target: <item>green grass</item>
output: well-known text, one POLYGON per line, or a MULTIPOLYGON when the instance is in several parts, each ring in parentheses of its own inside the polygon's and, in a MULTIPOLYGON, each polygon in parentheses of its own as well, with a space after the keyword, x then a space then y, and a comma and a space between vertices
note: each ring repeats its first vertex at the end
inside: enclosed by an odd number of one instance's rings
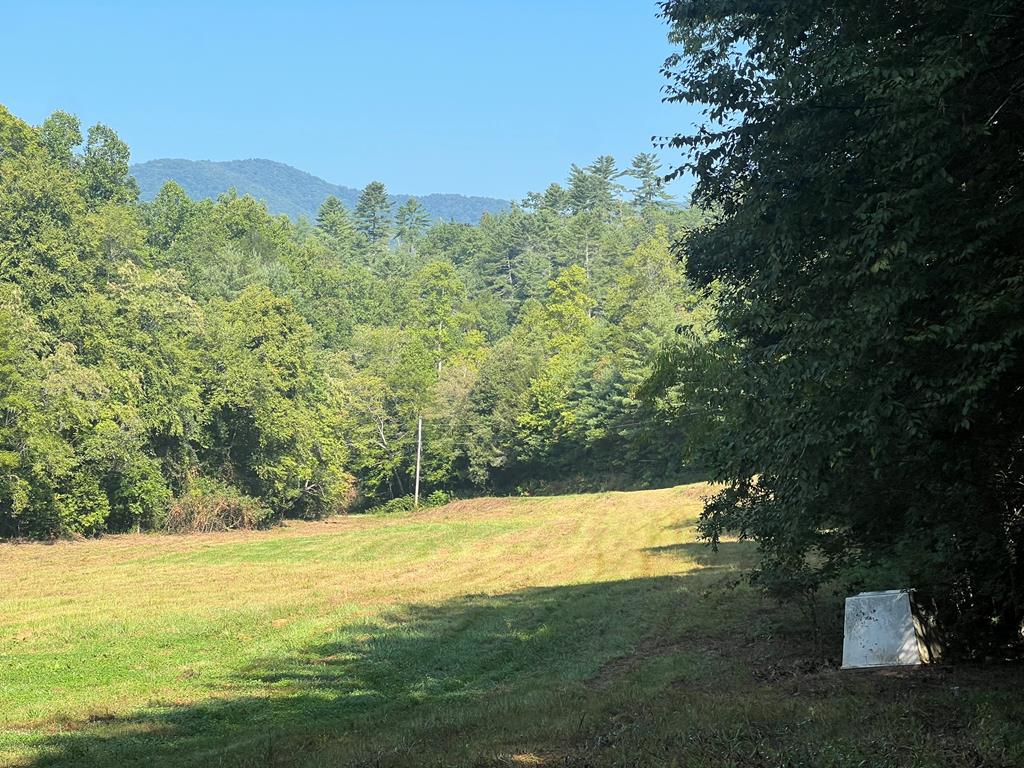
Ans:
POLYGON ((1024 764, 1024 676, 1019 668, 945 667, 897 672, 852 673, 836 670, 837 624, 833 621, 817 645, 796 613, 765 602, 736 580, 755 555, 744 545, 726 542, 716 556, 694 541, 703 485, 656 491, 462 502, 411 516, 343 518, 268 531, 191 537, 127 536, 52 545, 0 545, 0 765, 118 766, 557 765, 594 766, 1015 766, 1024 764))

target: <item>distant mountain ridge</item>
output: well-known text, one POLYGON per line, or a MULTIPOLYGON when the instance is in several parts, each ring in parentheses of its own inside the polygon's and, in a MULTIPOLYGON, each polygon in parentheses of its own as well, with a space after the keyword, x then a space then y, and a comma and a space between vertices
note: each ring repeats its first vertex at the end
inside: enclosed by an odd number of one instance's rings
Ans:
MULTIPOLYGON (((353 210, 360 194, 359 189, 334 184, 283 163, 262 159, 223 161, 201 161, 182 159, 158 159, 132 165, 131 171, 138 182, 142 200, 152 200, 164 183, 173 179, 194 199, 213 199, 232 188, 240 194, 247 194, 264 201, 271 213, 288 215, 295 219, 302 215, 314 221, 318 208, 329 195, 336 195, 349 210, 353 210)), ((417 197, 431 218, 475 224, 484 212, 497 213, 510 207, 510 201, 487 197, 436 193, 417 197)), ((403 194, 390 195, 395 208, 412 196, 403 194)))

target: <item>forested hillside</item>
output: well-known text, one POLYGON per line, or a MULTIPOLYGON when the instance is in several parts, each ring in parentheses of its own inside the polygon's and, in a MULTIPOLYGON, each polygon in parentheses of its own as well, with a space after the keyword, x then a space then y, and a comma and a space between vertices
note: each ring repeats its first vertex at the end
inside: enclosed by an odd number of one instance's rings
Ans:
MULTIPOLYGON (((333 194, 351 211, 358 202, 360 190, 334 184, 285 164, 268 160, 256 159, 217 162, 176 159, 160 159, 132 165, 131 172, 139 185, 142 201, 152 201, 167 181, 175 181, 193 200, 214 199, 233 189, 240 195, 249 195, 265 203, 271 214, 286 214, 295 219, 301 216, 313 219, 325 198, 333 194)), ((440 220, 476 224, 484 213, 499 213, 509 209, 510 201, 487 197, 433 193, 418 198, 431 221, 440 220)), ((409 199, 410 195, 397 194, 389 196, 393 212, 409 199)))
POLYGON ((105 125, 91 127, 84 142, 77 118, 59 111, 35 128, 2 110, 0 125, 0 533, 42 537, 168 526, 178 529, 255 524, 283 516, 312 517, 408 497, 414 490, 418 425, 422 422, 423 495, 533 489, 553 481, 648 482, 678 475, 681 431, 667 426, 680 404, 671 394, 646 400, 639 396, 657 350, 697 347, 709 336, 713 290, 695 294, 669 249, 697 220, 693 212, 667 203, 653 158, 641 154, 626 172, 605 156, 498 215, 485 215, 478 224, 434 222, 421 204, 410 198, 393 213, 383 184, 368 184, 351 212, 335 197, 326 198, 313 224, 272 215, 253 197, 228 194, 213 200, 191 200, 179 184, 167 183, 151 202, 139 203, 126 145, 105 125))

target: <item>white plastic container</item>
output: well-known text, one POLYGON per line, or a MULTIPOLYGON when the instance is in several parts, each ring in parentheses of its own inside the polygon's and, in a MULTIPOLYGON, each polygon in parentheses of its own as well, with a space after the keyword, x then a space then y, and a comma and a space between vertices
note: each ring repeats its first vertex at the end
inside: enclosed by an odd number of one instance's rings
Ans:
POLYGON ((920 636, 918 624, 915 619, 908 589, 860 593, 846 599, 843 656, 842 669, 921 665, 930 660, 929 653, 920 636))

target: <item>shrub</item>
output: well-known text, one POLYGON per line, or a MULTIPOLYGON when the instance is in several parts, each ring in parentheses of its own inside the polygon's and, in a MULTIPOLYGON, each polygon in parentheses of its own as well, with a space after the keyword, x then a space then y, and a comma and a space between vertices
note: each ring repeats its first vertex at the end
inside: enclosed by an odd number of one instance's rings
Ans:
POLYGON ((445 491, 441 490, 436 490, 429 494, 424 501, 424 506, 429 507, 433 507, 442 506, 449 503, 452 499, 451 495, 445 491))
MULTIPOLYGON (((370 508, 367 512, 384 514, 393 513, 410 512, 415 510, 414 496, 406 496, 396 497, 370 508)), ((450 502, 453 498, 447 491, 437 490, 424 497, 421 501, 420 508, 426 508, 442 506, 450 502)))
POLYGON ((272 510, 255 498, 245 495, 229 484, 215 480, 200 478, 192 482, 186 493, 175 500, 168 511, 165 528, 170 533, 196 533, 258 528, 268 525, 274 519, 272 510))
POLYGON ((390 499, 390 500, 374 507, 369 511, 381 513, 393 513, 408 512, 415 509, 413 496, 403 496, 390 499))

